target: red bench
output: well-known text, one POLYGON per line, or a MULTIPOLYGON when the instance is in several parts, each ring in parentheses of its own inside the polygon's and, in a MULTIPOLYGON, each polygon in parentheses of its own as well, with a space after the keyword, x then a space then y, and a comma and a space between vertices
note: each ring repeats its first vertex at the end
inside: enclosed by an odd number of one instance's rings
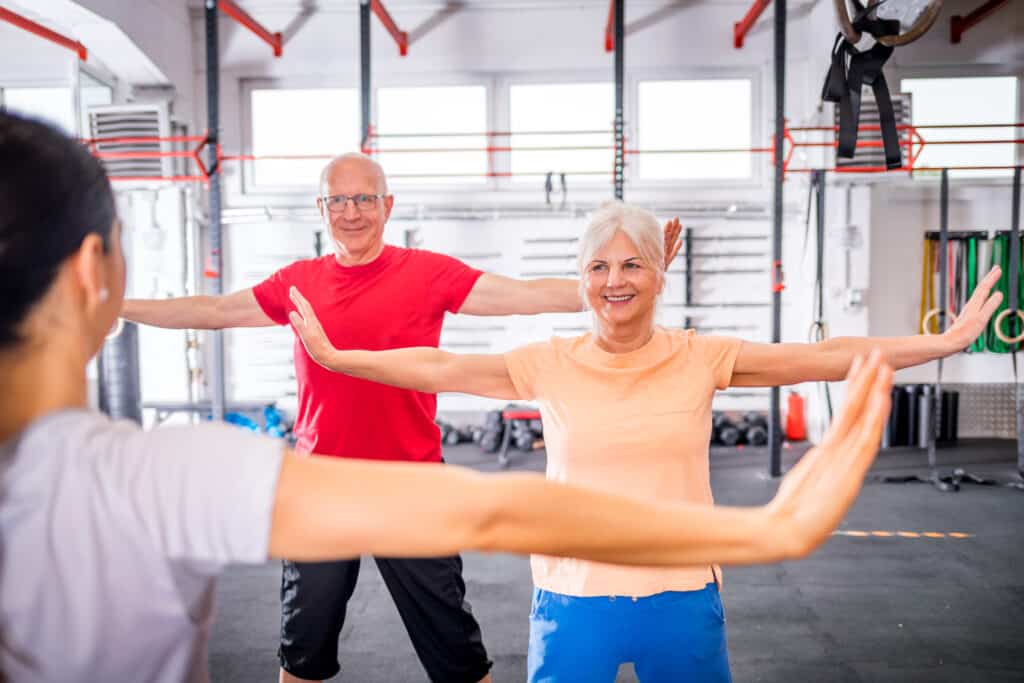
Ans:
POLYGON ((509 464, 508 451, 511 439, 511 420, 526 420, 541 419, 541 415, 538 410, 528 409, 508 409, 502 411, 502 417, 505 424, 503 439, 499 452, 498 460, 499 464, 502 468, 507 468, 509 464))

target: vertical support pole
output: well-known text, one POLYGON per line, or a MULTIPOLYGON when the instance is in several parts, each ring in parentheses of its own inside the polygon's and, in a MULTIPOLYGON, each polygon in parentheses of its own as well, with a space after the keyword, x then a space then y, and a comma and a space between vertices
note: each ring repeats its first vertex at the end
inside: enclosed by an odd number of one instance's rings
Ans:
MULTIPOLYGON (((223 293, 222 274, 221 194, 218 153, 219 147, 219 56, 218 33, 218 0, 205 0, 206 70, 207 117, 208 141, 207 147, 209 176, 208 187, 209 202, 208 231, 208 256, 205 271, 207 282, 207 291, 210 295, 217 296, 223 293)), ((223 420, 225 409, 224 333, 219 329, 210 333, 212 337, 210 392, 213 421, 223 420)))
MULTIPOLYGON (((684 288, 684 302, 687 307, 693 306, 693 298, 692 294, 693 290, 693 229, 687 226, 684 230, 684 265, 685 269, 684 288)), ((688 311, 684 319, 684 329, 688 329, 692 327, 692 319, 688 311)))
MULTIPOLYGON (((772 286, 772 343, 781 342, 781 304, 783 204, 785 109, 786 29, 787 9, 786 0, 776 0, 774 7, 774 64, 775 86, 774 181, 772 277, 778 279, 772 286)), ((770 476, 781 477, 781 436, 780 387, 771 387, 769 430, 770 462, 770 476)))
POLYGON ((623 199, 625 155, 624 122, 624 8, 625 0, 615 0, 614 57, 615 83, 614 156, 614 197, 619 200, 623 199))
POLYGON ((361 109, 361 144, 363 153, 368 153, 371 145, 370 137, 371 121, 371 45, 370 41, 371 15, 370 0, 361 0, 360 5, 360 87, 361 109))
POLYGON ((947 298, 948 278, 950 274, 948 270, 948 181, 948 169, 942 169, 940 177, 940 220, 939 251, 938 255, 940 272, 940 289, 938 302, 937 333, 942 334, 948 325, 949 321, 947 315, 947 298))
POLYGON ((812 182, 816 187, 816 280, 817 286, 815 307, 817 322, 824 321, 824 304, 823 300, 824 282, 823 264, 824 260, 825 216, 825 192, 826 174, 824 170, 819 169, 812 172, 812 182))

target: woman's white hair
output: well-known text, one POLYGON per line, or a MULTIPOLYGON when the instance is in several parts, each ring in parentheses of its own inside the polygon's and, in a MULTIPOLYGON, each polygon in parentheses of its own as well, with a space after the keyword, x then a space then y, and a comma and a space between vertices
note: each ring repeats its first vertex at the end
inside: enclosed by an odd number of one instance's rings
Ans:
POLYGON ((578 260, 578 267, 581 274, 581 297, 586 306, 585 285, 586 268, 596 253, 613 238, 617 232, 621 232, 627 236, 637 248, 641 257, 658 273, 660 283, 664 283, 665 273, 665 250, 663 230, 660 223, 653 213, 645 209, 615 199, 602 204, 591 217, 590 221, 581 238, 578 260))

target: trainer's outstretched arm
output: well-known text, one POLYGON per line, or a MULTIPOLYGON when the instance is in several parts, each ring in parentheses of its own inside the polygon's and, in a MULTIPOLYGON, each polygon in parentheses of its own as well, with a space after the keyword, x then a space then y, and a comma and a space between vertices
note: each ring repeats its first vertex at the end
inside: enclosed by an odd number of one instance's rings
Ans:
POLYGON ((892 372, 877 352, 851 369, 849 397, 820 446, 808 452, 783 480, 776 496, 766 507, 740 508, 636 500, 547 481, 534 474, 487 475, 452 466, 368 462, 287 455, 277 489, 270 544, 271 556, 310 561, 369 554, 387 556, 444 556, 462 550, 500 551, 577 557, 590 560, 640 565, 747 564, 804 557, 825 540, 848 510, 876 453, 889 405, 892 372))

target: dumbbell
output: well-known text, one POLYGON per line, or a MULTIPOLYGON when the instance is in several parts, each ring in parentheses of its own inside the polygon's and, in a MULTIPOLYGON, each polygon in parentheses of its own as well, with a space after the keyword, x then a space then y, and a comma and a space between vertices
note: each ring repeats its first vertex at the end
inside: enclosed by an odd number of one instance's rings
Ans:
POLYGON ((765 446, 768 442, 768 426, 766 416, 760 413, 754 412, 748 412, 745 417, 746 426, 745 435, 748 444, 754 446, 765 446))
POLYGON ((516 419, 510 421, 508 427, 511 431, 510 442, 517 448, 521 450, 527 451, 532 449, 532 442, 535 437, 529 426, 529 420, 524 420, 516 419))
POLYGON ((727 446, 735 446, 741 441, 742 433, 735 423, 726 415, 722 414, 716 419, 715 432, 719 444, 727 446))
POLYGON ((454 429, 451 424, 435 418, 435 423, 441 431, 441 441, 443 444, 450 445, 449 439, 454 429))
POLYGON ((494 453, 498 451, 501 445, 503 434, 503 430, 487 430, 482 433, 479 443, 481 450, 486 453, 494 453))
POLYGON ((516 448, 522 451, 532 451, 536 436, 532 431, 522 431, 514 437, 515 444, 516 448))
POLYGON ((502 413, 502 410, 493 410, 487 412, 485 416, 484 429, 488 431, 495 431, 499 429, 504 425, 504 421, 502 413))

